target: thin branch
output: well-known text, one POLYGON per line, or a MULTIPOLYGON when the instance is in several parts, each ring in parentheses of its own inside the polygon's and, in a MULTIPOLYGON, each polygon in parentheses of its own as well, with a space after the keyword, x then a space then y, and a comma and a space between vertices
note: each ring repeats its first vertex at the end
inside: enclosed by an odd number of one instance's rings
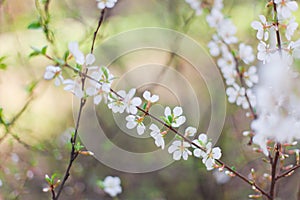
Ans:
POLYGON ((300 168, 300 164, 296 165, 290 169, 283 173, 279 175, 275 178, 276 181, 289 175, 295 171, 296 169, 300 168))
MULTIPOLYGON (((82 99, 81 97, 79 111, 77 118, 75 130, 70 140, 72 147, 70 154, 69 162, 67 168, 65 172, 64 177, 56 194, 52 192, 52 199, 54 200, 58 200, 65 185, 65 184, 69 177, 72 166, 79 154, 75 147, 78 134, 79 126, 81 118, 82 112, 86 102, 86 98, 84 96, 82 99)), ((97 34, 103 22, 105 9, 101 10, 101 15, 98 22, 98 25, 95 32, 94 31, 94 35, 91 48, 91 53, 93 53, 95 41, 97 36, 97 34)), ((85 87, 85 82, 87 77, 86 75, 88 71, 87 67, 84 73, 76 69, 72 69, 78 72, 81 77, 81 85, 83 91, 85 87)), ((64 65, 68 67, 73 68, 67 64, 64 65)), ((49 56, 45 56, 49 58, 51 57, 49 56)))
POLYGON ((89 52, 93 53, 94 49, 94 45, 96 40, 97 34, 101 26, 104 19, 105 9, 102 9, 99 20, 98 21, 98 25, 94 33, 92 42, 91 51, 89 52))
MULTIPOLYGON (((235 64, 235 68, 238 74, 241 85, 243 88, 247 88, 244 78, 243 73, 240 71, 239 66, 239 61, 237 56, 233 53, 232 53, 233 59, 234 57, 235 64)), ((249 105, 249 108, 252 115, 255 120, 257 118, 257 114, 255 112, 253 107, 251 103, 248 95, 246 91, 245 93, 245 97, 249 105)), ((223 40, 221 41, 226 45, 230 52, 233 52, 233 51, 230 45, 228 44, 223 40)))
POLYGON ((275 155, 273 160, 272 158, 271 167, 271 184, 269 193, 271 198, 273 199, 274 198, 274 194, 276 182, 276 176, 277 166, 279 158, 279 157, 281 146, 278 142, 276 145, 275 143, 275 155))
POLYGON ((273 5, 275 22, 275 27, 277 42, 280 55, 282 54, 281 40, 280 36, 279 27, 278 15, 276 2, 275 4, 274 0, 272 1, 273 5))

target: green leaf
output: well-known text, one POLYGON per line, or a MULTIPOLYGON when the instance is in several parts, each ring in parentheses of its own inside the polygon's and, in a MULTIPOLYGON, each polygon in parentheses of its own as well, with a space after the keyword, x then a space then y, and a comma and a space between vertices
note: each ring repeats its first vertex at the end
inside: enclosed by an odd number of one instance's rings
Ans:
POLYGON ((47 46, 43 46, 45 47, 42 47, 42 49, 39 49, 35 47, 30 47, 34 50, 32 51, 34 52, 30 53, 29 57, 31 57, 39 55, 45 55, 47 50, 47 46))
POLYGON ((168 119, 169 123, 171 124, 173 121, 173 117, 170 115, 169 114, 168 119))
POLYGON ((64 53, 63 59, 64 57, 64 61, 67 61, 68 58, 70 53, 71 52, 67 51, 64 53))
POLYGON ((99 188, 104 189, 104 185, 102 180, 98 180, 96 183, 96 184, 99 188))
POLYGON ((81 144, 79 141, 76 145, 75 143, 75 150, 78 151, 79 151, 85 147, 82 145, 81 144))
POLYGON ((7 67, 7 65, 3 63, 0 63, 0 68, 1 70, 5 70, 7 67))
POLYGON ((143 107, 142 105, 143 110, 145 110, 147 105, 147 102, 144 102, 143 107))
POLYGON ((33 21, 35 22, 31 22, 27 27, 29 29, 38 29, 42 28, 41 23, 38 21, 33 21))
POLYGON ((44 46, 41 50, 41 54, 46 55, 47 47, 48 46, 44 46))
POLYGON ((8 67, 7 66, 5 63, 2 62, 7 58, 6 56, 2 56, 1 58, 0 56, 0 69, 4 70, 8 67))
POLYGON ((109 76, 106 68, 104 67, 102 67, 102 70, 106 78, 108 79, 108 75, 109 76))
POLYGON ((1 58, 0 56, 0 63, 2 63, 7 57, 6 56, 2 56, 1 58))

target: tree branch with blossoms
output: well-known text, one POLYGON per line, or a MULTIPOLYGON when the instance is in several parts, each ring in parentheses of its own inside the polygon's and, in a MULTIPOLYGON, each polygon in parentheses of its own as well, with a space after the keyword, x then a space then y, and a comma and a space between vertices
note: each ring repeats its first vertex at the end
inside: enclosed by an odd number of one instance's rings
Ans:
MULTIPOLYGON (((81 100, 74 133, 71 138, 72 149, 70 155, 70 159, 62 183, 55 181, 55 176, 46 177, 53 199, 58 199, 69 176, 72 165, 79 154, 84 154, 81 150, 82 146, 76 142, 81 114, 89 96, 97 106, 102 100, 113 113, 127 113, 126 126, 129 130, 136 128, 138 135, 142 135, 147 130, 144 121, 146 115, 164 127, 160 129, 154 122, 150 126, 150 135, 154 140, 157 147, 165 148, 164 136, 170 132, 176 133, 176 138, 168 148, 168 152, 173 155, 174 160, 186 160, 192 155, 201 159, 207 170, 217 169, 221 170, 226 169, 229 176, 236 176, 251 186, 257 194, 248 196, 254 198, 263 196, 269 199, 275 199, 276 180, 288 175, 298 168, 298 164, 282 174, 278 175, 277 167, 282 152, 281 143, 286 142, 291 144, 294 138, 300 138, 295 131, 289 129, 291 136, 283 136, 284 129, 292 125, 294 129, 298 131, 299 125, 293 115, 289 116, 289 121, 284 121, 281 112, 273 113, 285 109, 289 115, 295 106, 285 107, 285 101, 281 102, 276 97, 288 88, 290 92, 296 90, 289 81, 292 77, 287 65, 283 60, 287 54, 298 48, 300 42, 291 43, 286 48, 281 42, 279 28, 283 20, 291 17, 291 11, 295 11, 295 2, 286 7, 285 1, 276 0, 272 2, 275 19, 276 23, 269 23, 265 16, 260 16, 261 22, 254 21, 251 26, 257 31, 257 36, 259 40, 257 59, 263 62, 268 73, 262 72, 262 78, 259 84, 256 66, 250 65, 255 59, 252 48, 244 43, 239 43, 239 50, 235 52, 233 46, 238 44, 238 40, 235 36, 236 28, 230 19, 226 18, 222 13, 223 3, 219 0, 215 0, 206 19, 210 27, 215 29, 217 33, 213 35, 213 39, 208 45, 211 55, 217 58, 218 66, 228 87, 226 91, 229 102, 250 110, 252 119, 251 128, 251 137, 254 143, 260 147, 259 151, 269 158, 271 168, 270 185, 268 192, 252 179, 246 177, 221 160, 222 153, 220 147, 214 147, 206 134, 200 134, 195 141, 188 138, 196 135, 197 129, 190 126, 185 129, 184 133, 178 132, 178 128, 186 122, 182 107, 177 106, 172 109, 167 105, 164 110, 164 116, 157 117, 149 113, 150 107, 159 100, 158 95, 151 95, 150 91, 143 92, 144 104, 141 98, 135 96, 136 88, 129 89, 128 93, 124 90, 116 91, 111 88, 114 77, 109 71, 107 67, 91 67, 95 60, 93 51, 97 33, 102 23, 105 8, 113 7, 115 0, 103 2, 99 0, 98 7, 102 9, 97 28, 94 35, 90 54, 84 56, 77 43, 69 43, 69 49, 76 62, 77 67, 73 67, 68 62, 69 57, 60 62, 45 53, 43 55, 55 62, 55 66, 47 66, 44 77, 48 80, 55 79, 55 83, 63 83, 65 90, 71 92, 81 100), (68 79, 64 80, 61 73, 63 67, 69 68, 78 76, 76 80, 68 79), (266 43, 269 38, 268 34, 275 34, 277 38, 277 48, 270 40, 270 44, 266 43), (286 126, 277 131, 274 125, 274 121, 269 120, 275 120, 277 126, 282 119, 286 126), (274 90, 270 90, 270 84, 275 84, 273 75, 283 81, 274 86, 274 90), (270 106, 265 100, 265 93, 270 96, 266 99, 276 101, 270 106), (252 92, 251 88, 258 83, 256 97, 252 92), (248 71, 243 68, 242 64, 248 66, 248 71), (60 184, 57 194, 55 188, 60 184), (287 80, 278 77, 283 75, 287 80), (275 119, 269 117, 275 115, 275 119), (268 135, 270 131, 274 135, 268 135), (193 153, 189 149, 193 147, 193 153), (269 144, 274 144, 273 148, 269 144)), ((195 11, 197 15, 202 13, 201 4, 192 3, 196 0, 187 1, 195 11)), ((110 178, 110 181, 119 185, 121 180, 114 180, 110 178)), ((289 41, 292 34, 290 33, 286 36, 289 41)), ((250 171, 255 178, 255 169, 250 171)), ((117 193, 112 193, 111 197, 120 192, 120 187, 117 193)), ((286 103, 294 103, 292 99, 286 103)), ((284 99, 290 97, 286 95, 284 99)), ((293 96, 297 99, 297 95, 293 96)))

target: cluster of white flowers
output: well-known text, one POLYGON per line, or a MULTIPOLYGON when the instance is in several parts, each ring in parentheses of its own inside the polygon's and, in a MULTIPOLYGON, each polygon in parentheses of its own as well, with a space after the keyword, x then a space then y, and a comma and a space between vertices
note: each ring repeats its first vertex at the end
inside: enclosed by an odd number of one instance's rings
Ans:
POLYGON ((216 1, 210 13, 206 18, 207 21, 210 27, 216 29, 216 34, 213 35, 212 40, 208 44, 209 50, 212 56, 217 57, 217 64, 220 69, 225 80, 225 82, 228 87, 226 91, 230 103, 235 103, 245 109, 250 108, 249 101, 252 107, 256 104, 255 97, 251 89, 258 81, 257 71, 256 66, 251 65, 255 58, 252 47, 240 42, 238 51, 234 54, 232 49, 235 44, 237 44, 238 40, 235 36, 236 32, 236 28, 230 19, 225 17, 222 12, 223 6, 219 6, 221 1, 216 1), (243 81, 246 85, 241 86, 237 83, 240 78, 240 75, 243 79, 243 81), (249 66, 248 70, 243 69, 239 69, 239 65, 242 64, 245 66, 249 66), (240 59, 243 63, 238 62, 240 59))
MULTIPOLYGON (((47 80, 55 79, 55 84, 58 85, 61 83, 65 84, 64 89, 71 92, 78 98, 84 98, 93 97, 94 104, 98 105, 103 100, 106 105, 115 113, 123 113, 125 112, 129 114, 125 119, 127 128, 132 129, 136 128, 138 135, 144 134, 147 128, 143 122, 145 117, 151 106, 159 100, 159 96, 146 91, 142 94, 145 101, 143 108, 139 107, 143 102, 140 97, 135 97, 136 91, 134 87, 127 92, 123 90, 116 92, 111 89, 113 83, 114 77, 110 72, 108 68, 104 67, 93 66, 95 59, 94 54, 89 54, 86 56, 79 50, 78 43, 73 42, 69 44, 69 50, 76 62, 75 72, 77 70, 79 76, 72 79, 64 79, 62 75, 62 69, 58 66, 50 66, 46 67, 46 71, 43 77, 47 80), (82 88, 82 76, 85 76, 86 80, 87 80, 84 88, 82 88), (81 75, 87 70, 88 75, 81 75), (139 111, 141 108, 145 112, 139 111)), ((172 109, 167 106, 164 111, 164 116, 159 117, 164 120, 165 126, 163 131, 156 124, 151 124, 149 128, 150 132, 150 136, 154 139, 155 145, 164 149, 165 147, 164 135, 166 135, 171 128, 178 128, 186 122, 186 117, 182 115, 184 110, 181 107, 177 106, 172 109)), ((168 149, 169 154, 173 154, 173 159, 178 160, 182 159, 187 160, 188 156, 192 154, 190 150, 191 144, 180 137, 174 141, 168 149)), ((202 158, 209 161, 204 163, 211 162, 210 156, 211 152, 211 144, 202 148, 206 150, 207 157, 203 151, 202 158)), ((197 131, 195 127, 187 127, 184 134, 185 137, 193 137, 197 131)), ((210 166, 209 171, 212 166, 210 166)))
POLYGON ((294 139, 300 139, 300 135, 298 131, 300 127, 300 108, 299 104, 300 100, 300 79, 299 74, 295 72, 293 66, 294 58, 300 58, 300 40, 295 42, 291 41, 293 35, 298 26, 291 12, 298 10, 298 5, 296 1, 282 0, 274 0, 277 12, 269 21, 264 15, 259 15, 260 21, 254 21, 251 25, 257 32, 256 36, 259 41, 258 48, 257 59, 263 62, 259 70, 259 83, 255 89, 255 93, 257 100, 257 119, 253 120, 251 124, 254 133, 253 142, 259 145, 264 154, 268 156, 269 154, 267 143, 270 140, 281 143, 292 143, 294 139), (286 40, 281 36, 285 33, 286 40), (278 45, 278 36, 281 39, 278 45), (273 22, 278 20, 278 24, 273 22))

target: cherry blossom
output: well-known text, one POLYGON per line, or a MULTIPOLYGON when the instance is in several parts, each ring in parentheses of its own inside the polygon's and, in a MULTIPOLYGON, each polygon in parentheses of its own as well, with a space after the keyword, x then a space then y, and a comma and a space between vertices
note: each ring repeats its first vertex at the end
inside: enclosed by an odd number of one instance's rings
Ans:
POLYGON ((77 64, 82 65, 90 65, 94 63, 95 61, 95 56, 92 54, 87 54, 86 58, 83 53, 79 50, 79 47, 77 42, 70 42, 68 46, 71 53, 75 58, 77 64))
POLYGON ((94 102, 97 106, 104 98, 106 104, 107 102, 108 94, 110 91, 111 85, 113 81, 114 77, 105 66, 100 68, 96 67, 91 67, 88 69, 97 69, 89 76, 93 79, 89 79, 90 86, 88 87, 87 87, 86 91, 87 95, 92 96, 94 96, 94 102))
POLYGON ((252 87, 254 84, 258 83, 258 79, 257 70, 256 66, 253 66, 249 67, 248 71, 245 71, 243 74, 244 79, 246 84, 248 87, 252 87))
POLYGON ((285 35, 287 39, 287 40, 291 40, 291 38, 293 35, 295 31, 298 27, 298 23, 296 21, 295 23, 295 18, 293 17, 289 22, 286 27, 286 30, 285 35))
POLYGON ((298 9, 298 5, 296 1, 282 0, 274 0, 274 1, 277 5, 277 11, 280 17, 281 15, 281 18, 286 19, 292 16, 291 12, 296 11, 298 9))
POLYGON ((232 85, 234 86, 226 88, 226 93, 228 96, 228 101, 231 103, 236 103, 239 107, 241 104, 244 109, 250 108, 249 107, 249 105, 245 96, 246 92, 245 88, 238 86, 240 85, 234 84, 232 85))
POLYGON ((224 19, 224 17, 220 10, 214 9, 212 9, 212 11, 210 13, 206 18, 207 21, 210 27, 215 28, 216 28, 221 24, 224 19))
POLYGON ((44 78, 45 80, 49 80, 54 79, 54 82, 56 86, 59 86, 62 82, 63 84, 64 79, 61 73, 62 71, 60 67, 56 66, 55 66, 49 65, 51 66, 47 66, 44 74, 44 78))
POLYGON ((264 41, 268 40, 269 36, 269 31, 268 33, 270 25, 268 23, 264 15, 259 15, 259 17, 261 21, 262 22, 257 21, 253 21, 251 24, 251 27, 256 30, 257 30, 257 36, 256 34, 257 39, 261 40, 264 39, 264 41))
POLYGON ((258 49, 257 59, 264 62, 262 63, 264 64, 270 62, 271 58, 271 52, 272 52, 269 46, 269 45, 264 42, 261 41, 258 45, 257 49, 258 49))
MULTIPOLYGON (((208 143, 208 139, 206 134, 202 133, 198 136, 198 139, 193 140, 193 144, 194 143, 203 148, 203 149, 205 148, 207 143, 208 143)), ((191 146, 194 148, 195 148, 193 152, 194 156, 196 157, 200 157, 202 155, 203 151, 196 146, 194 145, 191 146)))
POLYGON ((220 25, 221 26, 217 28, 218 33, 222 39, 223 39, 226 44, 232 44, 237 43, 238 39, 233 35, 235 34, 237 30, 232 21, 228 19, 224 19, 220 25))
POLYGON ((176 128, 183 124, 186 120, 185 116, 181 116, 183 112, 182 108, 177 106, 173 110, 173 112, 172 113, 170 107, 166 107, 164 112, 165 116, 165 122, 169 124, 171 126, 176 128))
POLYGON ((119 177, 116 177, 108 176, 104 179, 103 183, 104 191, 112 197, 115 197, 122 192, 121 181, 119 177))
POLYGON ((240 43, 239 48, 239 55, 240 59, 242 59, 246 65, 247 64, 248 64, 254 61, 255 57, 253 53, 252 47, 248 45, 243 44, 245 43, 240 43))
POLYGON ((217 35, 214 34, 212 38, 213 40, 208 43, 208 47, 211 55, 215 57, 220 55, 221 53, 228 52, 228 49, 226 45, 219 39, 217 35))
POLYGON ((137 111, 137 106, 140 106, 142 102, 142 100, 138 97, 134 97, 135 93, 136 93, 136 89, 134 88, 132 88, 128 93, 127 95, 123 96, 122 95, 124 94, 120 95, 123 97, 123 101, 125 106, 126 112, 132 114, 136 114, 138 110, 137 111))
POLYGON ((165 142, 162 134, 160 130, 155 124, 151 124, 149 128, 151 131, 151 133, 150 134, 152 138, 154 138, 156 146, 159 147, 160 147, 160 145, 163 150, 165 146, 165 142))
POLYGON ((139 116, 129 115, 126 118, 127 124, 126 122, 126 126, 128 129, 132 129, 136 127, 137 127, 137 131, 138 135, 142 135, 145 132, 146 128, 144 124, 143 123, 143 118, 139 116))
POLYGON ((158 101, 159 100, 159 96, 157 95, 152 95, 151 97, 151 93, 149 91, 145 91, 143 94, 144 99, 152 103, 154 103, 158 101))
POLYGON ((64 86, 65 84, 64 90, 72 92, 75 96, 79 98, 83 98, 84 96, 84 92, 82 90, 81 83, 81 79, 78 78, 74 80, 70 79, 67 79, 63 81, 64 86))
POLYGON ((123 90, 121 90, 116 93, 120 96, 115 95, 117 94, 111 93, 109 93, 108 98, 109 101, 107 105, 108 105, 108 108, 113 109, 111 110, 115 113, 123 113, 125 110, 125 106, 123 100, 118 97, 122 97, 126 96, 126 92, 123 90))
POLYGON ((97 7, 100 9, 109 8, 113 8, 117 2, 117 0, 95 0, 98 2, 97 7))
POLYGON ((206 152, 203 152, 201 156, 203 157, 202 161, 205 165, 208 171, 214 169, 215 161, 215 159, 220 159, 222 155, 221 150, 219 147, 216 147, 212 148, 212 144, 210 141, 206 146, 206 152))
POLYGON ((175 140, 168 149, 168 152, 171 154, 173 154, 173 159, 176 160, 180 160, 181 158, 181 157, 185 160, 187 160, 189 155, 192 155, 192 152, 188 149, 191 145, 187 142, 183 141, 175 140))
POLYGON ((189 126, 191 127, 187 127, 185 130, 185 134, 184 135, 186 136, 193 137, 197 131, 197 129, 193 127, 189 126))

